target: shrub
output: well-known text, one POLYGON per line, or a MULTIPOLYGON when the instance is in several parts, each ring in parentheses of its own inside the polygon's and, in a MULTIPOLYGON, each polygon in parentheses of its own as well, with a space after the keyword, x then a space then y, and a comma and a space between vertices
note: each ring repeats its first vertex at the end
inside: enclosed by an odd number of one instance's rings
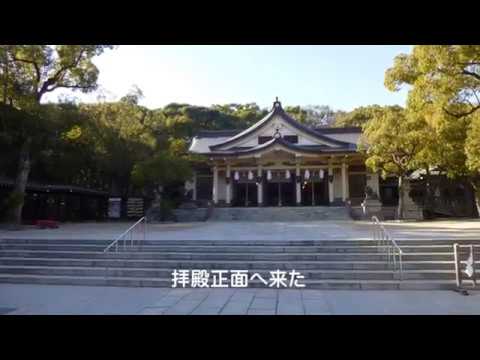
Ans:
POLYGON ((23 203, 24 201, 25 194, 16 191, 12 191, 4 200, 0 205, 0 219, 4 220, 9 218, 10 212, 10 211, 17 206, 23 203))

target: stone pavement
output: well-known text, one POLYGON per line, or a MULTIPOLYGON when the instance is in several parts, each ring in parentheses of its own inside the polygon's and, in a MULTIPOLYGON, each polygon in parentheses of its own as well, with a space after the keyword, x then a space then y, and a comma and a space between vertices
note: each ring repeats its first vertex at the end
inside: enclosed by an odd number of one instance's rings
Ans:
MULTIPOLYGON (((372 228, 370 222, 356 221, 321 221, 299 222, 264 222, 260 223, 250 222, 210 222, 188 223, 148 224, 148 239, 155 240, 288 240, 359 240, 372 238, 372 228)), ((480 219, 466 220, 454 220, 427 221, 417 222, 386 222, 386 227, 396 239, 456 239, 461 240, 480 239, 480 219)), ((0 230, 0 239, 5 238, 94 239, 114 239, 134 222, 108 222, 106 223, 71 223, 61 224, 59 229, 46 229, 42 230, 31 227, 18 231, 0 230)))
POLYGON ((398 315, 417 314, 440 315, 465 315, 480 314, 480 292, 476 291, 467 296, 451 291, 349 291, 345 290, 333 291, 297 289, 188 289, 97 287, 12 284, 0 284, 0 314, 17 315, 61 314, 66 315, 188 315, 298 315, 398 315))

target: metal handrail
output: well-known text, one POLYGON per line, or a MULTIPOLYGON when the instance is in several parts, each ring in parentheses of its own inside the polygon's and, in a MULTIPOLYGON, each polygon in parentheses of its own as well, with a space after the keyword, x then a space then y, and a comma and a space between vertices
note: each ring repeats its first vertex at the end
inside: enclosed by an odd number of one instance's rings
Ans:
POLYGON ((403 278, 403 251, 393 238, 391 234, 386 230, 384 226, 380 221, 377 216, 372 216, 372 222, 374 226, 374 231, 373 236, 377 243, 377 248, 380 248, 382 250, 386 250, 387 260, 389 265, 392 266, 394 271, 398 271, 399 279, 402 280, 403 278))
POLYGON ((477 283, 476 272, 476 261, 474 248, 474 244, 465 245, 461 245, 456 242, 453 246, 455 268, 456 282, 457 288, 462 288, 463 280, 464 282, 464 277, 463 273, 465 273, 472 282, 473 287, 476 287, 477 283), (461 259, 460 254, 460 250, 463 248, 469 250, 469 259, 465 261, 461 259), (462 265, 464 262, 468 268, 470 266, 471 273, 469 274, 464 270, 462 270, 462 265))
MULTIPOLYGON (((146 232, 147 220, 145 216, 136 222, 120 235, 114 240, 105 248, 103 252, 106 253, 113 247, 115 246, 115 252, 118 252, 118 245, 121 240, 123 240, 123 248, 126 249, 127 245, 127 241, 130 240, 130 247, 134 247, 134 236, 133 236, 135 228, 141 223, 143 222, 142 235, 143 242, 146 238, 146 232)), ((141 240, 136 240, 139 241, 141 240)))

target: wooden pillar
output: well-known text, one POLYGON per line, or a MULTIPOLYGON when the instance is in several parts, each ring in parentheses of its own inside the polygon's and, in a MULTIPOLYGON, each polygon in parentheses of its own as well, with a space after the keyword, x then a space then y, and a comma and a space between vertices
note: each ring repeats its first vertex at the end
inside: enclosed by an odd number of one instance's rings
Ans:
POLYGON ((226 169, 226 204, 229 205, 231 204, 231 171, 230 164, 227 164, 226 169))
POLYGON ((282 205, 281 187, 282 182, 278 182, 278 206, 281 207, 282 205))
POLYGON ((263 204, 263 184, 262 169, 262 165, 257 165, 257 179, 258 183, 257 188, 257 202, 258 206, 262 206, 263 204))
POLYGON ((341 170, 342 176, 342 201, 345 202, 348 196, 348 188, 347 169, 347 165, 345 161, 344 163, 343 161, 341 170))
POLYGON ((217 204, 218 202, 218 170, 217 166, 214 166, 213 171, 213 182, 212 199, 214 204, 217 204))
POLYGON ((331 162, 332 161, 329 161, 328 168, 328 177, 327 179, 328 183, 329 199, 329 203, 333 203, 334 199, 334 185, 333 178, 331 182, 330 179, 333 175, 333 168, 331 162))
POLYGON ((296 203, 299 207, 301 204, 301 186, 300 175, 301 177, 300 170, 300 166, 297 162, 296 167, 296 203))
POLYGON ((197 199, 197 175, 196 170, 193 175, 193 185, 192 200, 196 201, 197 199))

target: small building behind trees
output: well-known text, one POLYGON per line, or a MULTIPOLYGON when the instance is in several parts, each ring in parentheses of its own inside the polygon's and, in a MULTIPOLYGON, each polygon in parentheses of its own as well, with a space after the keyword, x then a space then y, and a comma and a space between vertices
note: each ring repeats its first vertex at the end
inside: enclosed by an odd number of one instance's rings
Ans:
MULTIPOLYGON (((51 185, 29 182, 26 188, 25 201, 22 213, 22 219, 24 223, 29 224, 33 223, 37 220, 42 219, 61 221, 83 221, 102 220, 107 218, 108 196, 108 192, 100 191, 69 185, 51 185)), ((14 183, 12 179, 0 179, 0 197, 2 205, 1 212, 2 217, 7 216, 7 210, 5 201, 13 189, 14 183)))

